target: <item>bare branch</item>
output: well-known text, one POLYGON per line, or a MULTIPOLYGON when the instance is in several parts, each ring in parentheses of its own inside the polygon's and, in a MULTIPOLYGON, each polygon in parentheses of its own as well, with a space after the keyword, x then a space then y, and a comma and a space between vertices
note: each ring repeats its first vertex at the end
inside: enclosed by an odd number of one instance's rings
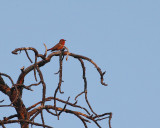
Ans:
POLYGON ((80 93, 75 97, 75 99, 76 101, 78 97, 84 93, 86 93, 84 91, 80 93))
MULTIPOLYGON (((81 58, 78 58, 78 59, 81 63, 81 64, 83 71, 84 87, 85 99, 91 111, 96 115, 97 115, 93 110, 88 100, 87 93, 87 82, 85 74, 87 74, 85 72, 85 68, 84 63, 81 58)), ((77 96, 77 97, 82 94, 83 94, 83 92, 78 95, 77 96)), ((76 98, 75 97, 75 99, 76 99, 76 98)))
POLYGON ((65 110, 67 105, 70 98, 69 96, 68 99, 65 104, 64 109, 63 107, 62 111, 60 111, 58 115, 60 116, 61 113, 65 110))
MULTIPOLYGON (((28 54, 28 50, 34 51, 35 55, 35 60, 34 64, 31 65, 25 69, 22 69, 16 84, 14 84, 12 79, 12 87, 11 89, 6 85, 1 77, 2 74, 0 74, 0 91, 7 89, 12 92, 10 98, 11 102, 11 106, 15 107, 17 114, 10 116, 2 121, 0 123, 4 128, 4 124, 12 123, 16 123, 20 122, 21 123, 21 127, 24 126, 24 128, 28 128, 29 124, 45 127, 50 128, 50 126, 45 125, 44 117, 43 114, 43 110, 45 110, 49 113, 59 118, 60 114, 63 112, 75 115, 77 117, 81 120, 85 128, 87 128, 87 123, 89 123, 94 122, 97 126, 97 127, 101 128, 101 127, 98 122, 107 118, 108 118, 109 122, 109 127, 111 128, 111 123, 112 113, 106 113, 99 115, 94 112, 89 102, 87 94, 88 90, 87 91, 87 86, 86 69, 83 60, 86 60, 93 64, 97 70, 100 75, 100 80, 101 84, 106 86, 108 85, 103 82, 103 77, 105 73, 101 71, 101 70, 94 61, 87 57, 71 53, 70 53, 68 48, 66 47, 62 50, 61 51, 53 52, 47 56, 47 48, 45 44, 44 43, 45 48, 45 52, 43 55, 38 53, 38 51, 34 48, 30 47, 26 48, 18 48, 11 52, 14 54, 18 54, 18 51, 25 51, 26 55, 31 62, 32 62, 28 54), (61 91, 62 77, 62 69, 63 59, 66 54, 66 59, 67 61, 69 55, 70 56, 76 58, 80 61, 83 73, 82 78, 83 76, 84 84, 84 91, 78 94, 75 98, 76 101, 78 97, 84 93, 86 102, 89 108, 89 109, 92 113, 90 114, 88 110, 82 106, 76 104, 79 102, 77 101, 74 103, 69 102, 69 97, 67 101, 65 101, 58 98, 57 97, 58 90, 61 93, 64 93, 61 91), (57 88, 56 88, 54 93, 54 97, 50 97, 46 98, 46 85, 44 81, 43 75, 40 69, 40 67, 41 67, 48 63, 54 56, 59 56, 59 70, 57 74, 59 73, 59 82, 57 88), (32 86, 37 86, 42 83, 42 97, 41 101, 38 102, 31 106, 27 108, 25 106, 21 98, 23 88, 30 90, 32 86), (22 83, 24 83, 25 76, 33 70, 35 79, 37 82, 37 78, 36 74, 38 71, 40 82, 26 86, 22 83), (42 122, 42 124, 36 123, 35 124, 34 119, 40 114, 42 122), (63 104, 64 105, 62 108, 56 105, 57 101, 63 104), (46 105, 47 100, 48 101, 54 101, 54 104, 50 105, 46 105), (9 120, 15 117, 18 117, 18 120, 9 120), (68 104, 72 109, 67 109, 66 108, 68 104), (38 58, 39 57, 43 60, 41 60, 37 62, 38 58), (71 110, 74 109, 78 109, 75 111, 71 110), (53 109, 55 112, 54 114, 52 111, 53 109), (63 51, 66 49, 68 51, 63 51), (77 111, 79 109, 81 111, 77 111)), ((5 91, 4 92, 7 94, 5 91)))
POLYGON ((46 111, 52 115, 56 116, 58 115, 52 112, 48 109, 46 107, 46 111))
POLYGON ((29 88, 33 86, 37 86, 43 82, 41 81, 37 82, 39 83, 32 84, 28 86, 25 86, 29 88))
POLYGON ((47 47, 45 43, 44 42, 45 50, 44 56, 46 57, 47 53, 47 47))
POLYGON ((30 47, 26 48, 25 47, 21 48, 18 48, 13 51, 12 50, 12 54, 18 55, 17 54, 19 53, 16 52, 24 50, 30 50, 34 52, 36 56, 37 54, 38 57, 42 57, 40 58, 45 59, 45 56, 41 54, 38 54, 38 51, 34 48, 30 47))
POLYGON ((43 111, 41 111, 41 118, 43 126, 43 128, 45 128, 45 124, 43 115, 43 111))
POLYGON ((64 47, 66 50, 67 48, 67 53, 66 62, 68 60, 69 50, 65 45, 64 47))
MULTIPOLYGON (((83 122, 89 122, 89 123, 91 122, 83 118, 84 117, 91 120, 100 128, 101 128, 101 127, 95 119, 94 117, 86 115, 86 114, 76 111, 73 111, 68 109, 64 109, 62 108, 49 105, 44 105, 46 106, 41 107, 43 106, 38 107, 35 109, 34 109, 30 112, 30 116, 31 116, 35 113, 39 111, 42 111, 44 109, 49 110, 47 109, 51 109, 55 110, 56 109, 58 111, 62 111, 63 109, 63 113, 64 112, 76 115, 80 120, 84 120, 82 121, 85 127, 86 127, 85 124, 87 124, 83 122)), ((96 117, 101 116, 101 117, 106 115, 107 114, 103 115, 96 115, 96 117)))
MULTIPOLYGON (((73 57, 76 58, 80 58, 88 61, 93 64, 96 68, 100 75, 101 83, 102 85, 106 86, 108 85, 103 82, 103 77, 105 73, 106 72, 102 72, 101 70, 95 62, 91 59, 87 57, 80 55, 75 54, 73 53, 69 53, 65 51, 63 54, 65 55, 69 54, 68 55, 73 57)), ((59 56, 59 53, 58 52, 54 52, 50 54, 47 58, 47 60, 51 59, 52 56, 59 56)))
POLYGON ((42 126, 48 128, 53 128, 53 127, 46 125, 41 124, 30 121, 24 120, 10 120, 6 121, 0 121, 0 125, 5 124, 16 123, 20 122, 24 122, 38 126, 42 126))
POLYGON ((24 50, 30 62, 33 63, 31 59, 28 54, 27 50, 26 49, 24 50))
POLYGON ((59 83, 58 84, 60 94, 61 93, 65 93, 61 91, 61 87, 62 79, 62 63, 63 65, 62 53, 61 53, 59 57, 60 68, 59 69, 59 83))
POLYGON ((16 114, 12 115, 8 117, 4 117, 4 121, 6 121, 16 117, 19 117, 17 116, 19 115, 16 114))
POLYGON ((44 81, 42 73, 38 66, 37 65, 37 70, 39 74, 39 76, 43 86, 42 97, 42 105, 44 105, 45 101, 46 89, 46 85, 44 81))
MULTIPOLYGON (((62 103, 70 105, 70 106, 82 109, 90 115, 90 114, 87 109, 84 108, 80 106, 75 104, 76 103, 73 104, 69 102, 66 103, 66 101, 56 98, 56 100, 62 103)), ((27 110, 30 110, 38 105, 42 103, 42 101, 39 102, 27 108, 27 110)), ((54 97, 49 97, 45 99, 45 101, 49 101, 54 100, 54 97)))
POLYGON ((4 73, 0 73, 0 75, 4 76, 8 78, 9 78, 10 82, 11 81, 13 87, 14 83, 11 77, 8 75, 4 73))
POLYGON ((34 75, 36 82, 37 80, 36 74, 37 64, 37 56, 36 54, 35 58, 34 71, 34 75))
POLYGON ((4 100, 1 100, 0 103, 4 102, 4 100))
POLYGON ((29 120, 31 121, 35 121, 33 120, 42 112, 40 110, 38 111, 33 115, 35 116, 31 116, 33 117, 29 120))

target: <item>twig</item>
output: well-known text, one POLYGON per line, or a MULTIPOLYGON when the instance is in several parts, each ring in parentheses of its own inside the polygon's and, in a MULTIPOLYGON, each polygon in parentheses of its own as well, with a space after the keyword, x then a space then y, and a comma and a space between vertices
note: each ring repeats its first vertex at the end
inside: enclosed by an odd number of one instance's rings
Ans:
POLYGON ((62 79, 62 62, 63 64, 62 56, 62 52, 59 57, 60 68, 59 69, 59 83, 58 84, 60 94, 61 93, 65 93, 61 91, 61 87, 62 79))
POLYGON ((4 121, 9 120, 13 118, 18 117, 18 116, 19 115, 16 114, 12 115, 8 117, 4 117, 4 121))
POLYGON ((112 113, 110 113, 109 122, 109 128, 111 128, 111 125, 112 113))
POLYGON ((34 70, 34 75, 36 82, 37 80, 36 74, 37 64, 37 55, 35 55, 35 59, 34 70))
POLYGON ((0 107, 13 107, 12 104, 8 104, 10 105, 0 105, 0 107))
POLYGON ((84 93, 86 93, 84 91, 80 93, 75 97, 75 99, 76 101, 78 97, 84 93))
POLYGON ((91 123, 87 120, 86 120, 79 115, 74 113, 74 115, 76 115, 82 122, 85 127, 85 128, 89 128, 88 127, 86 123, 87 122, 91 123), (86 121, 86 122, 85 123, 85 121, 86 121))
POLYGON ((17 99, 18 95, 18 90, 11 77, 8 75, 4 73, 0 73, 0 75, 4 76, 8 78, 9 78, 10 82, 11 80, 12 86, 12 90, 14 86, 15 90, 16 90, 16 96, 14 100, 12 101, 10 105, 1 105, 1 107, 7 106, 11 106, 17 99))
POLYGON ((43 86, 42 97, 42 105, 44 105, 45 101, 46 89, 46 85, 44 81, 42 73, 38 66, 37 65, 37 70, 39 74, 39 76, 43 86))
MULTIPOLYGON (((95 119, 94 117, 86 115, 86 114, 79 112, 67 109, 64 109, 62 108, 49 105, 44 105, 46 106, 41 107, 43 106, 38 107, 35 109, 33 109, 30 113, 29 111, 30 115, 31 116, 38 111, 41 111, 43 109, 47 109, 45 110, 50 109, 56 110, 55 109, 58 111, 62 111, 63 109, 63 113, 64 112, 76 115, 79 119, 84 120, 82 121, 85 125, 84 121, 87 122, 91 123, 90 122, 89 120, 91 120, 100 128, 101 128, 101 127, 95 119), (86 119, 90 119, 88 120, 84 119, 83 117, 88 118, 86 119)), ((101 116, 103 119, 102 115, 98 115, 95 117, 101 116)), ((105 116, 104 114, 103 116, 105 116)))
POLYGON ((44 125, 45 127, 45 123, 43 115, 43 111, 41 111, 41 118, 43 126, 45 128, 44 125))
POLYGON ((13 54, 17 55, 18 53, 16 52, 24 50, 30 50, 34 52, 36 56, 37 54, 37 57, 41 57, 44 61, 45 60, 45 56, 41 54, 38 54, 38 52, 35 48, 29 47, 25 48, 25 47, 21 48, 18 48, 12 51, 12 55, 13 54))
POLYGON ((101 70, 93 60, 87 57, 75 54, 66 52, 63 53, 66 55, 67 55, 67 54, 75 58, 79 58, 84 59, 90 62, 95 66, 101 77, 101 84, 105 86, 106 86, 108 85, 103 82, 103 77, 105 73, 106 72, 102 72, 101 70))
MULTIPOLYGON (((75 104, 76 103, 73 104, 69 102, 67 104, 73 107, 81 108, 82 109, 90 115, 90 114, 87 109, 84 108, 80 106, 75 104)), ((41 101, 27 108, 28 111, 40 104, 43 102, 41 101)), ((49 97, 45 99, 45 101, 49 101, 54 100, 54 97, 49 97)), ((65 103, 66 105, 66 101, 56 98, 56 100, 62 103, 65 103)))
POLYGON ((24 50, 30 62, 33 63, 31 59, 28 54, 27 50, 26 49, 24 50))
MULTIPOLYGON (((91 111, 96 115, 97 115, 93 110, 88 100, 87 93, 87 82, 85 74, 87 74, 85 72, 85 68, 84 63, 81 58, 78 58, 79 62, 80 61, 83 71, 84 87, 85 99, 91 111)), ((82 94, 82 93, 81 92, 81 94, 82 94)), ((79 93, 79 95, 80 95, 80 94, 79 93)))
POLYGON ((45 43, 44 42, 45 50, 44 56, 46 57, 47 53, 47 47, 45 43))
POLYGON ((56 116, 58 115, 52 112, 48 109, 46 109, 47 112, 55 116, 56 116))
POLYGON ((67 51, 66 62, 68 60, 69 50, 66 46, 63 47, 68 50, 67 51))
POLYGON ((0 103, 4 102, 4 100, 1 100, 0 103))
POLYGON ((38 115, 38 113, 39 115, 41 111, 39 109, 39 112, 38 110, 30 120, 31 121, 33 121, 38 115))
MULTIPOLYGON (((5 128, 6 128, 3 123, 1 123, 2 127, 5 128)), ((0 122, 1 122, 1 121, 0 120, 0 122)))
POLYGON ((65 110, 67 105, 70 98, 69 96, 68 99, 65 104, 63 109, 60 111, 58 115, 60 116, 61 113, 65 110))
POLYGON ((8 75, 4 73, 0 73, 0 75, 4 76, 8 78, 9 78, 10 82, 11 81, 13 87, 14 83, 11 77, 8 75))
POLYGON ((16 86, 24 88, 28 90, 33 91, 29 86, 26 86, 22 84, 15 84, 16 86))
MULTIPOLYGON (((62 51, 59 57, 59 65, 60 63, 59 72, 59 81, 58 86, 55 91, 54 96, 54 105, 56 108, 56 96, 58 91, 58 89, 60 93, 64 93, 65 92, 61 92, 61 88, 62 78, 62 60, 63 62, 62 57, 62 51)), ((55 112, 58 118, 59 121, 59 114, 58 114, 56 109, 55 108, 55 112)))
POLYGON ((37 86, 43 82, 41 81, 37 82, 39 83, 32 84, 28 86, 25 87, 29 87, 29 88, 33 86, 37 86))
MULTIPOLYGON (((58 85, 57 87, 54 94, 54 107, 56 107, 56 97, 59 87, 58 85)), ((57 110, 55 108, 55 112, 58 118, 59 121, 59 116, 57 110)))

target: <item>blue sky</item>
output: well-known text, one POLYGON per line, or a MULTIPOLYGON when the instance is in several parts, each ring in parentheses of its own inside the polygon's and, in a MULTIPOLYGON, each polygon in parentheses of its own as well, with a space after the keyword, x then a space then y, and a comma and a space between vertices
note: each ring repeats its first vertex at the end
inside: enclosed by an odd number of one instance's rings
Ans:
MULTIPOLYGON (((111 124, 113 128, 159 128, 160 126, 159 122, 160 108, 159 98, 160 94, 160 61, 159 57, 160 53, 160 1, 156 0, 136 0, 132 1, 122 0, 102 0, 98 1, 94 0, 83 0, 79 1, 71 0, 46 0, 10 1, 0 1, 0 49, 1 62, 0 71, 11 76, 15 82, 20 72, 20 68, 29 66, 30 64, 23 51, 20 55, 15 56, 11 54, 11 51, 20 47, 35 47, 40 53, 44 53, 44 49, 43 42, 49 48, 56 44, 59 40, 63 38, 67 40, 66 45, 69 48, 70 52, 86 56, 94 60, 104 72, 106 69, 105 81, 109 86, 105 87, 100 84, 99 75, 93 65, 85 61, 88 85, 88 97, 93 108, 98 114, 106 112, 112 112, 113 116, 111 124)), ((73 96, 70 101, 74 102, 74 96, 80 92, 83 90, 82 70, 79 62, 69 56, 69 60, 64 62, 63 80, 65 81, 62 85, 62 89, 66 93, 63 95, 57 95, 67 101, 67 96, 73 96)), ((57 86, 58 81, 58 77, 53 74, 58 71, 58 57, 54 57, 51 62, 41 69, 44 74, 44 78, 47 85, 47 96, 53 96, 55 87, 57 86)), ((82 128, 82 122, 72 115, 62 114, 59 121, 54 117, 46 115, 46 119, 49 124, 56 128, 71 127, 82 128)), ((34 92, 24 91, 23 99, 26 106, 32 105, 33 103, 38 101, 41 96, 41 87, 37 88, 33 86, 34 92)), ((1 120, 4 114, 6 116, 15 111, 13 108, 0 108, 0 118, 1 120)), ((26 80, 25 84, 30 84, 33 77, 33 73, 30 73, 26 80)), ((1 99, 5 99, 5 104, 10 103, 6 101, 9 99, 0 92, 1 99)), ((83 95, 79 100, 82 105, 86 106, 83 95)), ((107 127, 107 123, 105 119, 101 124, 103 128, 107 127)), ((92 123, 89 127, 96 128, 96 126, 92 123)), ((30 51, 30 54, 33 60, 33 55, 30 51)), ((11 127, 15 127, 18 125, 14 125, 11 127)))

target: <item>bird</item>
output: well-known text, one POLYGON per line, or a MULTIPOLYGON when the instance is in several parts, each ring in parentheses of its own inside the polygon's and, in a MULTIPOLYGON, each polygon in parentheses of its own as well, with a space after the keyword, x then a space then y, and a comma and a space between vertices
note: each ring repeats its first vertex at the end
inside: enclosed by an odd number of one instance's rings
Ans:
POLYGON ((53 47, 47 50, 48 51, 49 51, 62 50, 64 48, 65 42, 67 40, 62 39, 58 42, 60 43, 58 43, 53 47))

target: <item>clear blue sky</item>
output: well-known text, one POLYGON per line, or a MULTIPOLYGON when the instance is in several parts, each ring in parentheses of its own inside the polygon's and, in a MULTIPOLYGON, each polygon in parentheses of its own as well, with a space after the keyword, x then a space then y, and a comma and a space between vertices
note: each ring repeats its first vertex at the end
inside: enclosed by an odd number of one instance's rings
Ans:
MULTIPOLYGON (((0 55, 1 61, 0 72, 7 73, 16 81, 22 66, 26 67, 30 64, 23 51, 19 56, 11 55, 11 51, 19 47, 34 47, 42 53, 44 52, 43 42, 50 48, 62 38, 67 40, 66 45, 71 52, 92 58, 101 68, 104 72, 106 69, 105 81, 109 86, 105 87, 100 84, 99 75, 94 67, 85 60, 88 82, 88 97, 93 108, 98 114, 106 112, 113 112, 112 125, 113 128, 159 128, 160 102, 159 104, 160 90, 160 0, 136 0, 132 1, 126 0, 83 0, 79 1, 73 0, 32 0, 24 1, 20 0, 12 1, 6 0, 0 2, 0 55)), ((64 61, 64 65, 63 80, 65 81, 62 85, 62 89, 66 93, 63 95, 57 95, 67 101, 68 96, 73 96, 69 101, 74 102, 74 96, 83 90, 82 70, 79 62, 71 57, 70 56, 68 62, 64 61)), ((53 96, 55 87, 57 86, 58 81, 58 77, 53 74, 58 71, 58 57, 51 59, 53 60, 42 69, 47 86, 47 96, 53 96)), ((82 128, 82 122, 72 115, 68 115, 63 113, 59 121, 54 117, 46 115, 46 122, 56 128, 64 128, 68 127, 77 128, 82 128)), ((41 94, 41 88, 39 89, 33 86, 34 92, 24 91, 23 100, 27 107, 40 100, 41 94)), ((0 108, 0 118, 1 120, 4 114, 6 116, 15 111, 11 108, 4 109, 0 108)), ((25 84, 30 84, 34 73, 30 73, 30 76, 26 78, 25 84)), ((5 99, 5 104, 10 104, 6 101, 9 99, 0 92, 0 100, 5 99)), ((86 105, 83 95, 79 100, 85 107, 86 105)), ((105 119, 101 124, 103 128, 107 128, 107 122, 105 119)), ((93 124, 88 127, 97 128, 93 124)), ((16 128, 17 125, 8 125, 16 128)))

